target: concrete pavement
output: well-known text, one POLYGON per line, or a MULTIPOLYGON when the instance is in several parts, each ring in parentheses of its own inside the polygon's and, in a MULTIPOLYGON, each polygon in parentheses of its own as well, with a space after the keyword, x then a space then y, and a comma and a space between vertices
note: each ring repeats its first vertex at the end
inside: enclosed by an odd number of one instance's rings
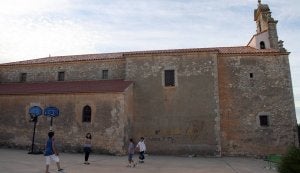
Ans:
MULTIPOLYGON (((62 153, 59 155, 61 162, 61 167, 65 169, 64 173, 136 173, 210 173, 275 173, 278 171, 266 169, 267 164, 264 160, 250 158, 236 157, 209 158, 201 157, 193 157, 191 158, 187 157, 165 156, 147 156, 145 163, 139 164, 134 168, 127 168, 127 156, 117 156, 99 155, 91 154, 90 159, 90 165, 83 165, 84 154, 78 154, 62 153)), ((31 155, 26 153, 28 152, 24 150, 4 149, 0 149, 0 173, 45 173, 45 160, 43 155, 31 155)), ((56 173, 56 166, 53 162, 50 166, 50 173, 56 173)), ((136 154, 133 159, 137 160, 138 156, 136 154)))

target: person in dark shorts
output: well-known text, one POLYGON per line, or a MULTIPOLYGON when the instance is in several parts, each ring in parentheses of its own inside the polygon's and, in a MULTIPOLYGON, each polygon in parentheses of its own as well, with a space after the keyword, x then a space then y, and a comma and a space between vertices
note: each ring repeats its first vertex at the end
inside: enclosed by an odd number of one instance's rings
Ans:
POLYGON ((136 165, 136 164, 133 159, 134 151, 135 150, 134 143, 132 138, 131 137, 129 141, 128 152, 128 161, 129 163, 127 167, 135 167, 136 165))
POLYGON ((136 147, 137 148, 139 149, 139 155, 140 153, 139 157, 139 161, 140 163, 144 163, 145 156, 144 155, 146 150, 146 146, 144 142, 144 137, 141 137, 139 142, 138 143, 136 147))

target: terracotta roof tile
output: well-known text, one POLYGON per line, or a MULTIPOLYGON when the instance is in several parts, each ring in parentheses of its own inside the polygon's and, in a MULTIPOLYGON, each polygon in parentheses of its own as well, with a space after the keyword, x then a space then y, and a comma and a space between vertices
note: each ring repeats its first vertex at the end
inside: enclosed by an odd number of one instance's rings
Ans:
POLYGON ((179 49, 159 50, 139 51, 127 52, 111 53, 95 54, 79 55, 63 56, 59 56, 43 58, 24 61, 14 62, 10 63, 0 64, 0 66, 22 65, 34 64, 55 63, 67 62, 82 61, 104 60, 122 59, 126 58, 123 56, 129 55, 152 54, 173 53, 180 53, 201 52, 214 52, 222 54, 247 54, 260 53, 258 54, 265 53, 270 53, 279 52, 278 50, 272 49, 264 49, 262 50, 253 48, 249 46, 240 46, 238 47, 221 47, 205 48, 201 48, 179 49))
POLYGON ((42 58, 16 62, 1 64, 4 65, 14 65, 19 64, 17 65, 28 64, 33 64, 52 63, 64 62, 83 61, 102 60, 121 59, 123 58, 123 53, 104 53, 102 54, 93 54, 77 55, 61 56, 57 56, 42 58))
POLYGON ((258 54, 265 53, 278 53, 279 51, 280 50, 272 49, 256 49, 252 47, 248 46, 242 46, 240 47, 219 47, 217 48, 220 54, 251 54, 260 53, 258 54))
POLYGON ((272 49, 256 49, 252 47, 248 46, 238 46, 236 47, 222 47, 204 48, 197 48, 183 49, 179 49, 161 50, 157 50, 143 51, 129 52, 125 52, 124 55, 130 55, 147 54, 151 54, 170 53, 180 53, 199 52, 214 52, 222 54, 244 54, 263 53, 272 53, 279 52, 278 50, 272 49))
POLYGON ((173 49, 161 50, 157 50, 141 51, 125 52, 124 51, 124 55, 128 55, 145 54, 153 54, 170 53, 181 53, 198 52, 216 52, 219 50, 216 48, 189 48, 187 49, 173 49))
POLYGON ((17 95, 38 94, 59 94, 82 93, 94 93, 117 92, 123 92, 127 88, 133 83, 132 81, 116 80, 101 80, 97 81, 63 81, 57 82, 35 83, 6 83, 0 84, 0 95, 17 95))

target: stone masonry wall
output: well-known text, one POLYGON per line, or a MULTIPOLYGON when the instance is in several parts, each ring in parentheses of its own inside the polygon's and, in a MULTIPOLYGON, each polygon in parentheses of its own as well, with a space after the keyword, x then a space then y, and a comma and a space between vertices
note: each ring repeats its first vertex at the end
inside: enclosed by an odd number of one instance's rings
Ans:
POLYGON ((219 86, 221 118, 221 134, 222 154, 227 155, 249 155, 260 156, 273 153, 284 153, 288 146, 296 145, 297 138, 296 131, 296 119, 293 96, 291 78, 288 59, 288 55, 251 56, 220 56, 218 69, 219 73, 219 86), (267 115, 269 119, 269 126, 260 126, 259 115, 267 115))
POLYGON ((102 60, 100 61, 86 61, 63 63, 35 64, 12 66, 1 66, 1 75, 0 82, 20 82, 20 73, 27 73, 27 82, 39 82, 58 81, 58 72, 65 72, 65 81, 91 80, 102 80, 102 70, 108 70, 108 79, 125 79, 125 60, 120 60, 106 61, 102 60))
POLYGON ((132 80, 135 82, 133 87, 134 91, 133 99, 134 101, 134 113, 133 136, 136 141, 142 136, 146 138, 147 149, 149 153, 158 154, 188 154, 219 155, 219 126, 217 86, 216 53, 183 53, 181 54, 137 55, 127 56, 126 75, 126 80, 132 80), (164 87, 164 70, 169 70, 171 69, 175 70, 175 87, 164 87))
MULTIPOLYGON (((260 156, 272 153, 284 153, 288 146, 296 145, 297 138, 296 119, 289 65, 287 54, 242 55, 219 55, 215 52, 189 52, 191 53, 127 54, 126 60, 100 61, 91 61, 45 64, 11 66, 0 66, 0 82, 20 82, 20 73, 27 73, 27 82, 38 82, 57 81, 58 72, 65 71, 65 81, 90 80, 102 80, 102 70, 109 69, 109 79, 124 79, 134 81, 133 85, 126 89, 123 93, 89 94, 18 95, 0 96, 0 120, 2 124, 0 128, 0 145, 7 146, 25 147, 31 145, 33 123, 29 122, 28 108, 36 105, 44 108, 48 106, 55 106, 60 109, 61 115, 53 121, 57 140, 61 149, 67 151, 81 151, 85 133, 92 132, 94 151, 101 153, 125 154, 129 138, 133 137, 136 142, 142 136, 146 137, 147 151, 152 154, 190 154, 213 155, 239 155, 260 156), (175 70, 175 86, 169 87, 164 87, 164 70, 175 70), (92 123, 82 123, 82 109, 86 104, 92 107, 92 123), (260 115, 267 115, 269 126, 260 126, 260 115)), ((37 127, 36 141, 38 145, 43 145, 46 139, 50 121, 44 117, 40 117, 37 127)))
MULTIPOLYGON (((127 146, 125 146, 124 136, 128 136, 127 131, 128 127, 128 118, 125 113, 126 107, 132 106, 127 103, 125 105, 124 94, 120 93, 97 94, 76 94, 30 95, 0 96, 0 102, 1 108, 7 108, 5 109, 0 109, 0 121, 2 124, 0 127, 0 146, 10 146, 23 148, 31 146, 33 127, 33 123, 29 121, 30 117, 28 111, 31 106, 39 106, 44 109, 49 106, 54 106, 60 109, 60 115, 54 119, 53 126, 57 143, 60 150, 72 152, 82 151, 83 142, 86 133, 90 131, 92 135, 93 151, 99 153, 122 154, 126 153, 127 146), (92 110, 92 114, 91 123, 82 122, 82 111, 84 106, 89 105, 92 110)), ((50 126, 50 119, 42 115, 38 119, 36 131, 35 143, 42 148, 47 138, 47 134, 50 126)))

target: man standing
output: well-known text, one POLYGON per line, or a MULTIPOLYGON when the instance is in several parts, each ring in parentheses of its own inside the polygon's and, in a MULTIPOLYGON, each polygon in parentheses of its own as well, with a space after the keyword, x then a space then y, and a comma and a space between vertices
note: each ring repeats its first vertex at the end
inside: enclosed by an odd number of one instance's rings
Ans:
POLYGON ((136 147, 137 148, 139 149, 139 155, 140 153, 139 158, 139 163, 144 163, 145 156, 144 155, 144 154, 146 150, 146 146, 144 142, 144 137, 141 137, 139 142, 138 143, 136 147))

